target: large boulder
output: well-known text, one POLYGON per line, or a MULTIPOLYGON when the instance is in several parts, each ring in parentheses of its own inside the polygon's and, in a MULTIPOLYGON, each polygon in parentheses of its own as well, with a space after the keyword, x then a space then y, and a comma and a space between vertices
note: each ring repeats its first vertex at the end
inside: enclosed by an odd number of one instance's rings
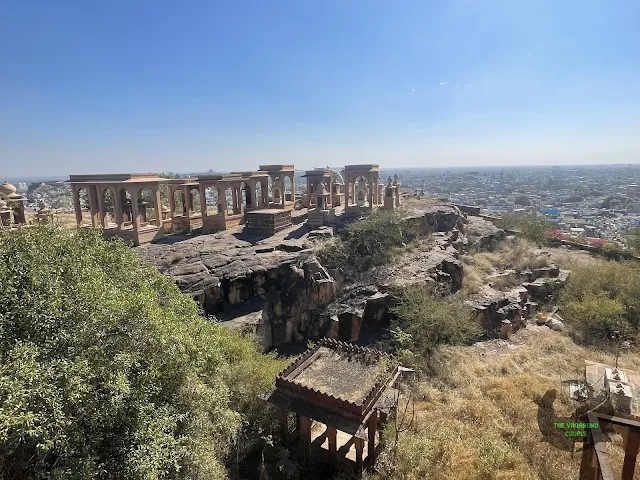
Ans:
POLYGON ((506 233, 489 221, 479 217, 471 216, 468 219, 468 224, 466 228, 466 233, 468 240, 468 246, 470 249, 479 250, 492 249, 500 242, 505 239, 506 233))

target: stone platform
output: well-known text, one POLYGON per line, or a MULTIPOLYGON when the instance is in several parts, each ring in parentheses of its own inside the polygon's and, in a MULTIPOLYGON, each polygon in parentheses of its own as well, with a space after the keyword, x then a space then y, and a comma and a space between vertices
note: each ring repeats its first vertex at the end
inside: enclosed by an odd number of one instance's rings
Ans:
POLYGON ((267 209, 261 210, 246 212, 246 219, 245 228, 250 231, 262 233, 271 235, 292 225, 291 210, 277 209, 267 209))

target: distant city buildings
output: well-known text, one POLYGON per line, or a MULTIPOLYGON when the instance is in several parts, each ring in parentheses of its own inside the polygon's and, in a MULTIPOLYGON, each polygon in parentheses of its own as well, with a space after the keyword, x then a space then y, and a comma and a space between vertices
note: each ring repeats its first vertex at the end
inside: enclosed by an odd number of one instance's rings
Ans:
POLYGON ((640 226, 640 165, 574 166, 452 169, 394 170, 404 186, 412 189, 415 193, 448 200, 457 204, 481 206, 484 214, 501 215, 505 214, 518 215, 534 214, 544 218, 564 234, 577 236, 601 238, 611 242, 623 243, 625 235, 632 229, 640 226))

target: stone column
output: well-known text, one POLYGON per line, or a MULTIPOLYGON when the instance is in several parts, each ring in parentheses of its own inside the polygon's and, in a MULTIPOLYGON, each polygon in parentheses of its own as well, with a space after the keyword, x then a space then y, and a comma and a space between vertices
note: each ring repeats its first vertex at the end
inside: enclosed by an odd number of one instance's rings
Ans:
POLYGON ((73 189, 73 198, 75 214, 76 218, 77 226, 82 226, 82 215, 80 199, 80 187, 74 186, 73 189))
POLYGON ((114 197, 114 205, 115 221, 117 229, 122 229, 123 223, 123 216, 121 199, 120 194, 120 189, 118 185, 113 185, 114 197))
POLYGON ((228 215, 227 209, 228 207, 226 195, 226 185, 222 183, 221 188, 222 186, 222 192, 219 191, 219 202, 221 206, 221 210, 220 214, 221 214, 223 219, 226 219, 228 215), (221 196, 220 194, 221 192, 222 194, 221 196))
POLYGON ((139 190, 135 185, 132 189, 131 197, 132 217, 131 221, 134 230, 137 231, 140 229, 140 222, 138 205, 139 195, 139 190))
POLYGON ((90 185, 86 188, 88 193, 90 210, 92 222, 92 226, 95 228, 100 224, 99 217, 99 208, 97 194, 95 185, 90 185))
POLYGON ((301 446, 305 455, 309 453, 310 448, 311 444, 311 431, 312 421, 307 417, 300 415, 299 420, 300 426, 299 424, 301 446))
POLYGON ((286 442, 288 431, 288 414, 287 410, 281 408, 278 409, 279 425, 280 435, 283 442, 286 442))
POLYGON ((192 216, 190 214, 192 210, 191 200, 190 187, 186 186, 182 186, 183 196, 183 202, 184 214, 187 219, 188 219, 192 216))
POLYGON ((351 200, 352 204, 356 204, 357 202, 356 192, 357 188, 355 181, 355 180, 352 176, 352 181, 350 184, 351 196, 351 200))
POLYGON ((330 206, 332 209, 335 205, 334 206, 334 202, 333 183, 331 178, 329 178, 328 185, 329 185, 329 189, 328 190, 330 195, 329 196, 329 200, 330 206))
POLYGON ((291 180, 291 199, 292 205, 295 205, 296 192, 295 185, 295 175, 293 172, 290 176, 291 180))
POLYGON ((153 189, 153 196, 155 204, 155 209, 154 207, 156 218, 156 226, 160 227, 163 225, 162 216, 162 210, 161 197, 158 184, 153 189))
POLYGON ((363 465, 363 460, 364 440, 358 437, 354 437, 354 441, 356 454, 356 470, 358 474, 362 473, 364 464, 363 465))
POLYGON ((309 207, 310 209, 312 200, 311 186, 311 182, 309 177, 308 176, 306 180, 307 186, 307 191, 309 207))
POLYGON ((237 202, 238 200, 237 195, 237 191, 236 186, 234 183, 231 189, 232 191, 232 206, 233 214, 237 214, 237 202))
POLYGON ((104 191, 101 186, 97 186, 98 202, 98 210, 99 214, 98 222, 101 228, 105 229, 105 215, 106 217, 104 198, 104 191))
POLYGON ((337 460, 337 432, 336 428, 332 427, 327 427, 328 450, 329 456, 329 462, 334 464, 337 460))
POLYGON ((373 174, 369 174, 368 178, 369 182, 369 193, 368 197, 369 203, 369 207, 373 208, 374 202, 374 201, 377 195, 376 190, 377 192, 377 184, 374 184, 373 174))
POLYGON ((176 208, 175 201, 175 190, 173 186, 169 185, 168 187, 169 191, 169 199, 170 217, 173 217, 175 214, 175 206, 176 208))
POLYGON ((199 189, 200 201, 202 218, 203 222, 208 215, 207 209, 208 211, 206 196, 206 186, 201 183, 199 186, 199 189))

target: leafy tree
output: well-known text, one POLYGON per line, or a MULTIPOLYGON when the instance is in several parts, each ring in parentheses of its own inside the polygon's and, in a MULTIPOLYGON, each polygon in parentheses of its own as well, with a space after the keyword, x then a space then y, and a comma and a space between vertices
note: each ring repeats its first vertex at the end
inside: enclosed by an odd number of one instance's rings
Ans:
POLYGON ((45 226, 0 235, 0 278, 4 279, 0 294, 0 478, 102 479, 221 478, 226 476, 223 462, 242 422, 255 427, 257 417, 268 418, 255 396, 269 386, 280 365, 273 357, 260 355, 253 342, 198 316, 194 301, 180 294, 176 286, 152 267, 144 264, 122 241, 105 242, 96 231, 63 229, 45 226))
POLYGON ((398 290, 399 301, 392 310, 397 318, 392 322, 391 331, 393 338, 397 344, 401 362, 419 367, 424 358, 428 363, 437 346, 444 344, 462 344, 483 333, 481 325, 473 319, 472 309, 465 305, 463 297, 459 294, 449 295, 435 285, 413 284, 398 290))
POLYGON ((527 195, 518 195, 514 200, 515 205, 525 206, 529 206, 531 204, 530 200, 527 195))

